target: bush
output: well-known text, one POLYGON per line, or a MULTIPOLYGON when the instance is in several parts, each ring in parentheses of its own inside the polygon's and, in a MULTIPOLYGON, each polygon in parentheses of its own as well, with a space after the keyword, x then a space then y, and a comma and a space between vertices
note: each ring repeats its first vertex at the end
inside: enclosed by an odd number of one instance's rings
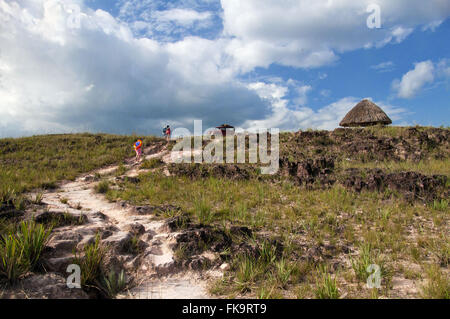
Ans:
POLYGON ((22 246, 19 240, 13 235, 9 234, 8 236, 4 236, 0 241, 0 273, 6 277, 10 283, 13 283, 29 270, 29 266, 28 260, 24 256, 24 251, 22 246))
POLYGON ((141 166, 142 169, 151 169, 159 167, 165 163, 160 159, 158 158, 153 158, 149 160, 144 160, 141 166))
POLYGON ((19 243, 22 247, 24 256, 27 260, 31 269, 34 269, 38 262, 41 254, 44 248, 48 241, 52 229, 51 227, 46 230, 42 224, 36 224, 33 220, 28 222, 22 222, 19 227, 18 238, 19 243))
POLYGON ((108 192, 109 190, 109 183, 107 181, 103 181, 99 183, 95 186, 95 191, 98 193, 104 194, 108 192))
POLYGON ((316 298, 321 299, 339 299, 339 292, 337 287, 336 278, 332 278, 328 271, 325 267, 319 267, 318 269, 319 277, 316 281, 316 287, 315 292, 316 298))
POLYGON ((212 222, 213 221, 214 213, 211 206, 207 201, 207 200, 202 197, 203 198, 197 199, 194 203, 194 207, 195 213, 200 223, 206 225, 212 222))
POLYGON ((107 293, 110 298, 114 298, 119 292, 124 290, 127 284, 125 274, 123 270, 118 274, 117 275, 114 271, 110 271, 107 276, 104 276, 103 281, 103 286, 107 293))
POLYGON ((101 246, 100 241, 100 237, 101 236, 97 235, 95 242, 91 244, 85 246, 82 253, 82 256, 76 253, 75 252, 74 264, 80 265, 81 275, 81 283, 83 286, 90 285, 94 285, 98 284, 98 279, 101 277, 103 268, 103 262, 105 254, 104 247, 101 246))
POLYGON ((43 225, 37 224, 33 221, 23 222, 19 225, 19 227, 17 234, 15 234, 10 230, 8 235, 3 236, 2 240, 0 240, 0 273, 5 276, 12 283, 16 281, 22 275, 28 271, 33 270, 37 264, 51 232, 51 228, 46 230, 43 225))

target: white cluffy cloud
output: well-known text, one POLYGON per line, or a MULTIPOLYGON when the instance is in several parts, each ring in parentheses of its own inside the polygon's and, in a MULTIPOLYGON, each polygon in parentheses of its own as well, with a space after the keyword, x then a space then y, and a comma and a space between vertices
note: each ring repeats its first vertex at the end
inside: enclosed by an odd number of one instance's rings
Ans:
POLYGON ((307 84, 294 81, 255 84, 243 83, 242 76, 258 67, 267 67, 274 63, 292 67, 309 68, 322 66, 335 61, 342 52, 401 41, 417 26, 435 26, 450 14, 449 1, 433 0, 425 2, 417 0, 380 0, 383 28, 374 32, 366 27, 368 0, 314 1, 222 0, 220 11, 212 13, 203 4, 212 2, 208 0, 180 0, 182 7, 160 0, 121 0, 118 17, 114 17, 108 12, 90 9, 85 0, 0 0, 0 136, 66 131, 147 132, 160 133, 159 127, 166 124, 187 126, 195 119, 201 119, 209 126, 227 121, 239 126, 265 123, 270 127, 290 129, 304 126, 331 128, 340 116, 355 102, 355 98, 344 98, 317 111, 307 107, 309 93, 313 88, 307 84), (192 30, 208 25, 222 16, 223 33, 209 38, 191 35, 192 30), (79 6, 79 14, 73 9, 79 6))
POLYGON ((192 26, 194 22, 198 21, 202 21, 210 19, 212 15, 210 12, 198 12, 194 10, 184 9, 170 9, 172 10, 159 11, 155 11, 155 15, 158 21, 173 21, 184 26, 192 26))
POLYGON ((42 5, 31 12, 23 1, 22 6, 15 2, 0 0, 0 124, 0 136, 15 136, 25 134, 82 131, 98 131, 122 133, 138 132, 149 133, 159 133, 162 125, 168 124, 188 126, 193 118, 203 119, 206 125, 214 125, 225 119, 237 125, 248 119, 264 118, 270 110, 268 103, 235 79, 233 74, 222 61, 223 55, 220 50, 220 43, 196 37, 190 37, 175 43, 160 43, 152 39, 135 37, 128 26, 101 9, 95 11, 83 6, 78 28, 66 24, 71 14, 64 7, 70 2, 41 1, 42 5))
POLYGON ((256 67, 267 67, 273 63, 294 67, 307 68, 322 66, 331 63, 337 59, 339 53, 362 48, 380 47, 388 44, 401 42, 411 34, 417 27, 430 28, 450 15, 450 0, 432 0, 428 1, 418 0, 376 0, 381 9, 381 28, 375 30, 367 28, 367 19, 369 15, 366 10, 373 0, 351 0, 329 1, 306 0, 290 1, 255 0, 222 0, 224 29, 224 35, 232 37, 227 51, 234 59, 238 66, 244 73, 256 67))
MULTIPOLYGON (((289 80, 284 82, 278 81, 271 83, 256 82, 248 84, 248 87, 256 92, 263 99, 269 101, 272 106, 270 115, 261 120, 246 120, 242 127, 254 129, 276 127, 285 130, 294 130, 312 128, 324 129, 329 130, 338 127, 340 122, 347 112, 357 104, 362 99, 357 97, 345 97, 335 102, 315 110, 300 103, 295 103, 301 99, 303 93, 310 91, 312 87, 308 85, 300 85, 293 80, 289 80), (291 92, 298 97, 293 99, 293 104, 290 103, 288 96, 291 92)), ((381 102, 375 102, 384 109, 393 121, 398 121, 407 110, 381 102)))
POLYGON ((398 97, 407 99, 412 98, 421 92, 426 87, 436 82, 439 84, 448 82, 450 79, 450 59, 444 58, 437 62, 433 62, 430 60, 420 62, 415 64, 413 69, 404 74, 401 80, 395 79, 392 84, 392 88, 396 91, 398 97))

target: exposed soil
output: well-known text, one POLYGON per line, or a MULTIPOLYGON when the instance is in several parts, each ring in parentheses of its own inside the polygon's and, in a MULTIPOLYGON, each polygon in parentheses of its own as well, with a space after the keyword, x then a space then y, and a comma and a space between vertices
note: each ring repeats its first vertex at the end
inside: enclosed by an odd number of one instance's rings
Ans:
MULTIPOLYGON (((112 203, 105 199, 103 195, 94 192, 99 176, 113 180, 117 177, 109 175, 117 170, 119 166, 110 166, 82 176, 71 182, 63 183, 58 190, 44 193, 42 210, 37 212, 30 211, 25 214, 25 218, 32 218, 39 223, 55 225, 50 240, 41 258, 46 274, 31 274, 3 292, 6 298, 92 298, 105 297, 104 292, 93 290, 85 292, 79 289, 68 289, 65 283, 67 266, 74 263, 74 251, 82 251, 83 247, 94 242, 97 234, 101 237, 102 243, 108 250, 105 260, 106 271, 113 270, 117 273, 125 269, 128 279, 129 289, 117 298, 184 298, 194 296, 198 298, 207 298, 205 279, 201 279, 198 274, 185 272, 174 257, 174 250, 181 232, 169 226, 171 220, 167 222, 158 218, 157 212, 163 212, 177 207, 135 207, 126 203, 112 203)), ((165 144, 161 143, 145 149, 146 159, 162 156, 167 153, 165 144)), ((127 171, 121 178, 130 178, 127 174, 133 174, 140 170, 130 158, 125 166, 127 171)))
POLYGON ((375 135, 369 130, 361 128, 349 129, 338 128, 333 131, 305 131, 287 135, 287 139, 280 142, 280 157, 284 159, 296 161, 312 158, 322 155, 330 155, 337 158, 347 158, 355 160, 371 161, 398 160, 406 160, 417 161, 432 158, 444 158, 449 156, 450 152, 450 146, 449 142, 450 134, 450 130, 437 128, 424 128, 420 129, 411 127, 405 129, 400 136, 392 137, 388 135, 379 136, 375 135))
MULTIPOLYGON (((54 226, 51 238, 42 256, 45 273, 30 274, 16 285, 5 290, 3 297, 10 298, 92 298, 105 297, 104 292, 92 290, 69 289, 65 284, 67 266, 73 263, 74 251, 81 251, 86 245, 94 242, 98 233, 108 249, 105 268, 116 272, 125 271, 128 279, 129 289, 116 297, 121 298, 210 298, 206 288, 209 280, 221 276, 229 266, 230 257, 244 253, 258 257, 261 250, 260 243, 265 240, 263 233, 254 234, 250 228, 236 226, 218 227, 196 224, 177 206, 168 204, 159 206, 134 206, 127 202, 109 202, 104 196, 93 191, 102 178, 118 183, 123 181, 139 184, 139 174, 155 169, 143 169, 132 159, 126 159, 125 174, 114 176, 120 166, 109 166, 79 177, 75 181, 62 183, 59 188, 44 192, 41 206, 34 205, 35 211, 19 212, 11 205, 1 207, 0 217, 33 219, 37 222, 54 226), (258 239, 254 242, 247 239, 253 235, 258 239), (166 218, 168 211, 177 217, 166 218)), ((407 128, 401 137, 377 136, 364 129, 337 129, 331 132, 325 131, 301 132, 286 135, 280 145, 280 170, 276 176, 270 177, 275 181, 291 180, 300 187, 328 187, 338 183, 353 191, 360 192, 364 190, 384 192, 388 190, 397 192, 409 200, 429 201, 450 196, 446 175, 427 176, 416 172, 403 172, 389 173, 380 169, 366 169, 352 168, 340 171, 335 164, 343 159, 364 161, 405 160, 416 161, 433 158, 448 158, 450 130, 407 128)), ((171 153, 165 142, 157 142, 144 150, 145 160, 160 159, 163 165, 157 168, 167 175, 186 176, 192 179, 212 177, 223 177, 235 180, 261 178, 257 167, 246 164, 209 165, 203 164, 173 164, 174 159, 187 155, 182 152, 171 153)), ((352 248, 342 243, 324 244, 314 247, 307 243, 298 242, 294 253, 298 258, 316 264, 333 256, 346 255, 353 252, 352 248)), ((343 261, 337 257, 331 263, 334 268, 339 268, 343 261)), ((282 252, 281 243, 275 240, 272 245, 282 252)), ((400 282, 399 286, 407 286, 408 282, 400 282)))

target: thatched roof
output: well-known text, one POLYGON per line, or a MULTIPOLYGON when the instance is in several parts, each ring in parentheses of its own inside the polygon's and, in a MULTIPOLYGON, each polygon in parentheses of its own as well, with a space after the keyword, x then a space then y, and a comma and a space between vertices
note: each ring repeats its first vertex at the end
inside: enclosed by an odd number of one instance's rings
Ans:
POLYGON ((351 110, 347 114, 344 118, 339 125, 344 127, 367 126, 375 125, 379 124, 386 125, 392 124, 391 120, 386 114, 383 110, 374 103, 366 99, 360 102, 351 110))
POLYGON ((222 124, 222 125, 215 128, 222 129, 228 129, 226 128, 234 129, 234 127, 230 125, 226 124, 222 124))

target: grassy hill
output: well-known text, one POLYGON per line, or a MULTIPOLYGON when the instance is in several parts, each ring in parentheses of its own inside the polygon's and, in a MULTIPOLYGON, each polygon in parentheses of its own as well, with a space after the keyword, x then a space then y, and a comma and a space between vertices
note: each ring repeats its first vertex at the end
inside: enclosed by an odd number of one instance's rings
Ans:
MULTIPOLYGON (((125 136, 101 134, 85 134, 70 134, 37 136, 13 139, 0 139, 0 205, 22 205, 23 198, 20 194, 34 189, 41 190, 56 188, 58 182, 65 180, 72 180, 78 175, 106 165, 123 162, 126 157, 130 157, 134 155, 132 146, 137 136, 125 136)), ((147 137, 144 142, 149 143, 155 138, 147 137)))
MULTIPOLYGON (((103 192, 108 200, 128 203, 135 206, 156 208, 155 214, 164 219, 175 219, 177 228, 190 234, 201 229, 205 235, 195 240, 178 241, 174 247, 179 264, 192 265, 192 261, 203 253, 212 251, 217 257, 215 266, 225 263, 229 265, 223 278, 211 284, 210 292, 219 297, 294 298, 369 298, 374 297, 401 298, 448 298, 450 289, 448 264, 450 259, 449 207, 450 165, 449 129, 416 127, 375 127, 363 129, 339 129, 332 131, 303 131, 280 134, 280 170, 275 176, 261 176, 255 164, 166 164, 158 159, 144 162, 141 168, 146 168, 137 179, 103 180, 103 192), (378 264, 381 274, 381 288, 366 289, 368 265, 378 264)), ((25 210, 27 203, 23 194, 29 190, 55 188, 60 180, 74 179, 78 174, 124 160, 134 155, 131 146, 136 137, 103 135, 79 134, 43 136, 0 140, 0 212, 13 205, 18 210, 25 210)), ((0 230, 4 236, 11 232, 10 220, 0 218, 0 230)), ((150 145, 158 139, 145 137, 144 144, 150 145)))

